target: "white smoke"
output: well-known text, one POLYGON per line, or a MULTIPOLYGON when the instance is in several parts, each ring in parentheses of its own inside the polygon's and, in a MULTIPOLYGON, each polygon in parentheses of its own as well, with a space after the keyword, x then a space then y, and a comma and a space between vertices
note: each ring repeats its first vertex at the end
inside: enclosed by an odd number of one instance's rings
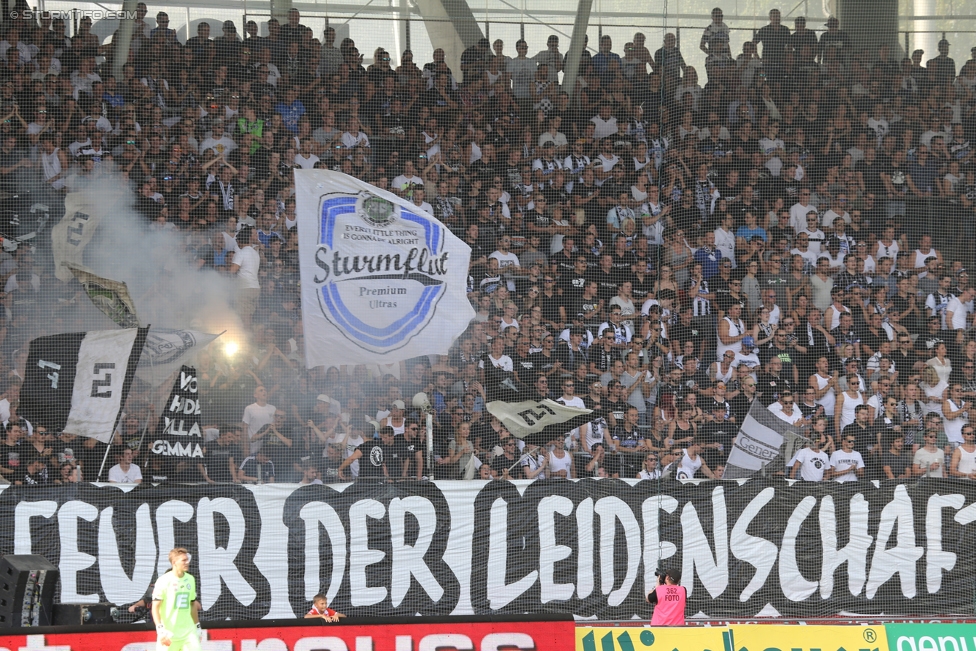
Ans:
MULTIPOLYGON (((127 283, 141 325, 168 328, 187 328, 210 333, 225 333, 216 343, 220 346, 245 344, 246 336, 239 318, 232 308, 236 280, 220 274, 212 268, 200 268, 197 255, 191 251, 195 244, 202 252, 207 250, 212 229, 188 231, 172 228, 161 228, 135 210, 135 194, 128 181, 115 174, 104 174, 76 186, 76 191, 83 193, 82 201, 93 209, 98 220, 97 230, 84 252, 84 265, 99 275, 127 283)), ((72 323, 61 324, 61 329, 108 329, 116 326, 81 294, 75 297, 72 323)), ((221 223, 212 226, 220 229, 221 223)))

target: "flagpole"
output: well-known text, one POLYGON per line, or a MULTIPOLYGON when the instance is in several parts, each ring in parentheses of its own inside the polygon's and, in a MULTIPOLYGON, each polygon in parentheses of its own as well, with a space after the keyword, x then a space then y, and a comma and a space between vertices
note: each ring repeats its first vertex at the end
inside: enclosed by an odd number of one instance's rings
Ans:
POLYGON ((104 469, 104 467, 112 445, 111 441, 114 440, 115 433, 114 430, 111 434, 111 438, 107 446, 100 468, 98 475, 96 477, 95 481, 100 481, 101 475, 104 469))
POLYGON ((140 439, 138 446, 138 449, 141 450, 148 427, 153 417, 153 406, 150 402, 150 407, 142 433, 140 439))

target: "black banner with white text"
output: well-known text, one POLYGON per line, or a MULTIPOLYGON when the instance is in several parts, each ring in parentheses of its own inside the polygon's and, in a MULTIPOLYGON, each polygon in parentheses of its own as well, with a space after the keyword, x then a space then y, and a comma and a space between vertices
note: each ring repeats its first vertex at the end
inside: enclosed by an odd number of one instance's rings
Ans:
POLYGON ((304 613, 316 592, 327 593, 331 607, 351 616, 453 615, 569 612, 581 617, 624 619, 650 616, 643 596, 655 584, 657 567, 678 567, 688 591, 688 613, 718 618, 772 615, 807 617, 849 613, 923 616, 972 613, 976 570, 972 528, 976 517, 976 486, 972 482, 932 480, 905 483, 789 484, 778 480, 690 483, 608 480, 517 482, 413 482, 396 484, 217 486, 141 486, 127 492, 116 486, 6 487, 0 495, 0 553, 40 553, 61 567, 60 601, 132 603, 144 595, 158 574, 168 570, 167 551, 177 545, 189 548, 205 619, 295 617, 304 613))

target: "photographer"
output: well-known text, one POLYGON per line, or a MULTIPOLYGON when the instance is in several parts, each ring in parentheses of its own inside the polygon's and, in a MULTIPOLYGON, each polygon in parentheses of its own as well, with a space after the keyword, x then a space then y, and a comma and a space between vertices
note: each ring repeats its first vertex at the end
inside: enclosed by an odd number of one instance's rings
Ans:
POLYGON ((657 571, 658 584, 656 588, 647 595, 647 600, 654 608, 651 620, 651 626, 679 626, 685 624, 685 609, 687 593, 685 587, 679 585, 680 577, 680 571, 675 569, 657 571))

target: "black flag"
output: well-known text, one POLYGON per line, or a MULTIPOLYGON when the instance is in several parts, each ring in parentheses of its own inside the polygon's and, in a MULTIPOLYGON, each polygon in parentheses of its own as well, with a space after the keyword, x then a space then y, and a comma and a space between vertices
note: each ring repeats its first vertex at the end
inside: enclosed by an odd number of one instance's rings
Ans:
POLYGON ((184 365, 177 376, 169 398, 160 417, 156 436, 150 449, 155 457, 180 457, 188 459, 203 459, 203 433, 200 421, 201 410, 199 396, 198 378, 195 368, 184 365))

